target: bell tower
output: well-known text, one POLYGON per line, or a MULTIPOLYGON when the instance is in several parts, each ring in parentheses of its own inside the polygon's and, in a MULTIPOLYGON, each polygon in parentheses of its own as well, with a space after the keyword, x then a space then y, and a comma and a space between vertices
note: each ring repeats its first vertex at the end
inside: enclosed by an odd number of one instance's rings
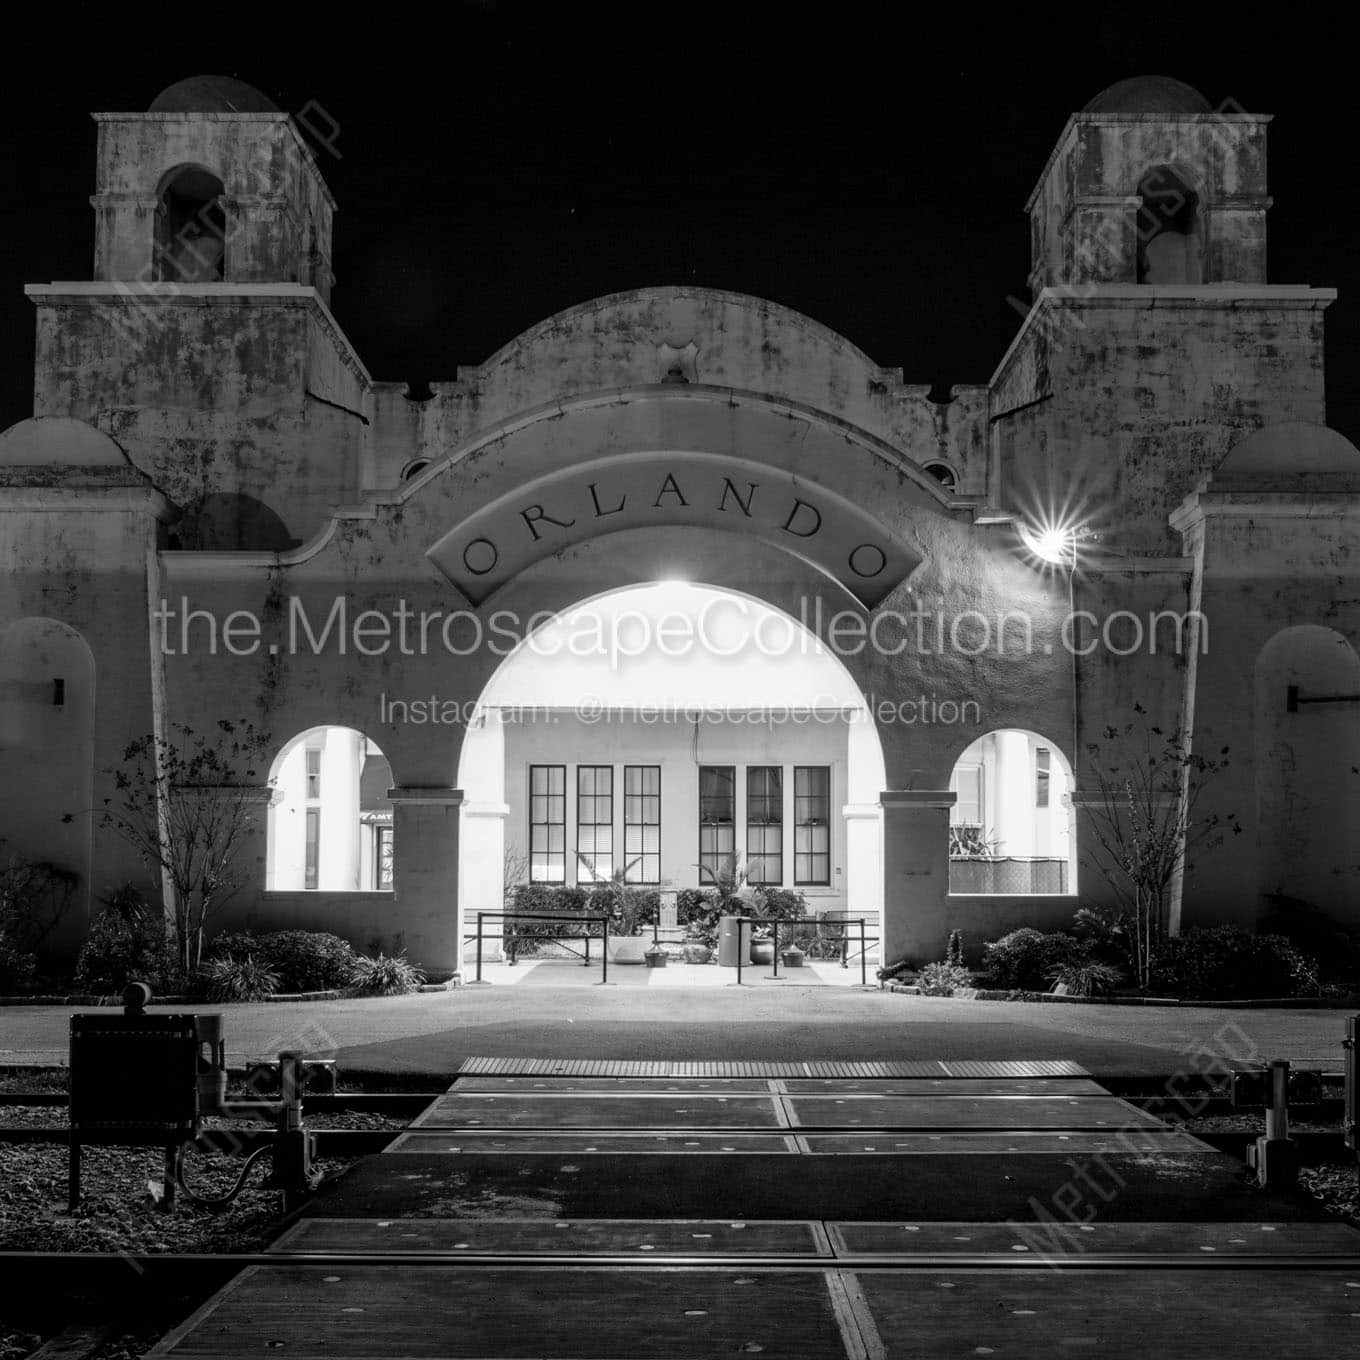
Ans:
POLYGON ((328 304, 332 281, 331 248, 334 201, 292 119, 252 86, 226 77, 198 76, 174 84, 160 94, 146 113, 98 113, 97 188, 91 200, 96 216, 94 275, 95 281, 198 284, 297 284, 313 287, 328 304))
POLYGON ((1270 116, 1249 114, 1233 103, 1215 108, 1197 90, 1171 78, 1151 76, 1123 81, 1108 88, 1070 118, 1025 208, 1031 217, 1032 264, 1029 281, 1035 299, 1044 288, 1074 289, 1103 284, 1262 284, 1266 282, 1266 131, 1270 116))

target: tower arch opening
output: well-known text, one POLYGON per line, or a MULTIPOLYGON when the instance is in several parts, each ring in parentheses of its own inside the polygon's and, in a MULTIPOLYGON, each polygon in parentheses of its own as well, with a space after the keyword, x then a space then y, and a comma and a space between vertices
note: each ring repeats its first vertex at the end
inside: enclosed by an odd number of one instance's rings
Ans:
POLYGON ((155 281, 186 283, 221 282, 225 277, 226 219, 223 181, 203 166, 188 164, 173 169, 163 178, 157 199, 153 256, 155 281))

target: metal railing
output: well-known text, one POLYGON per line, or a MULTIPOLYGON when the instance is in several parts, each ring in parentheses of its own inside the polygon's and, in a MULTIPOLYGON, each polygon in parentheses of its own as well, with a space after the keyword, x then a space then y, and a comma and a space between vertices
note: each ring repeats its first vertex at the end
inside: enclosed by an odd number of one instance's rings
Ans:
POLYGON ((830 940, 840 945, 841 967, 848 968, 851 956, 850 949, 853 939, 849 927, 858 925, 858 949, 853 957, 859 957, 862 985, 867 986, 867 950, 869 945, 881 943, 879 937, 867 935, 867 917, 838 913, 833 916, 829 913, 821 916, 790 918, 737 917, 737 985, 742 985, 742 974, 751 939, 745 935, 745 927, 769 926, 772 932, 773 957, 771 977, 778 978, 780 958, 779 937, 780 927, 816 928, 818 938, 830 940), (835 934, 822 934, 830 928, 835 934))
MULTIPOLYGON (((590 941, 597 938, 601 940, 602 985, 608 981, 609 914, 587 915, 575 913, 496 911, 477 911, 476 916, 477 926, 475 935, 463 937, 462 944, 475 939, 476 949, 475 981, 481 983, 484 958, 485 921, 498 920, 502 922, 500 938, 504 940, 504 922, 520 920, 540 922, 547 921, 565 921, 580 926, 601 925, 600 935, 581 932, 537 933, 529 938, 564 944, 569 952, 582 959, 585 967, 590 965, 590 941), (583 941, 585 945, 584 954, 571 948, 569 941, 583 941)), ((511 936, 508 948, 513 960, 517 937, 511 936)))

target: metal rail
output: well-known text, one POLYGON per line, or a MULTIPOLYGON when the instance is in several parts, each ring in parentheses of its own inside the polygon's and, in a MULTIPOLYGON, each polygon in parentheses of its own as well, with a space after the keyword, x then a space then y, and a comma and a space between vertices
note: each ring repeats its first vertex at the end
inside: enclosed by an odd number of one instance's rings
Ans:
POLYGON ((793 1254, 661 1256, 569 1254, 555 1255, 476 1254, 461 1252, 267 1253, 221 1255, 32 1253, 0 1252, 0 1269, 8 1282, 33 1288, 33 1280, 47 1279, 55 1292, 93 1283, 122 1291, 134 1280, 146 1288, 186 1287, 197 1279, 208 1292, 247 1268, 343 1268, 391 1266, 396 1273, 414 1266, 450 1266, 460 1269, 551 1271, 589 1269, 618 1270, 633 1274, 683 1269, 718 1274, 733 1270, 819 1273, 831 1269, 907 1272, 986 1268, 1005 1272, 1051 1270, 1057 1258, 1065 1269, 1089 1272, 1128 1269, 1326 1271, 1355 1272, 1360 1254, 1334 1253, 1311 1255, 1280 1253, 1259 1255, 1065 1252, 927 1253, 912 1255, 885 1253, 830 1255, 793 1254))
MULTIPOLYGON (((463 936, 462 945, 475 938, 476 950, 475 982, 482 983, 484 922, 489 919, 547 921, 567 921, 580 925, 601 923, 601 952, 602 974, 600 985, 608 985, 609 916, 605 914, 595 915, 584 915, 573 913, 495 911, 477 911, 477 927, 475 936, 463 936)), ((590 940, 595 937, 589 934, 563 934, 532 937, 562 943, 572 940, 585 941, 584 966, 590 966, 590 940)), ((514 962, 515 947, 512 941, 510 951, 514 962)))

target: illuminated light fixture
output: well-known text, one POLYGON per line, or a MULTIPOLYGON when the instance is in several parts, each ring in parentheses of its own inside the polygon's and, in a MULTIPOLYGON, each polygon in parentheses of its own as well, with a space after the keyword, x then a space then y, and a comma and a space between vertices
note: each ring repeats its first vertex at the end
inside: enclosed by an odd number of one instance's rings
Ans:
POLYGON ((1075 556, 1076 545, 1082 535, 1074 526, 1047 523, 1031 526, 1023 523, 1019 524, 1019 535, 1027 550, 1044 562, 1057 565, 1071 563, 1075 556))

